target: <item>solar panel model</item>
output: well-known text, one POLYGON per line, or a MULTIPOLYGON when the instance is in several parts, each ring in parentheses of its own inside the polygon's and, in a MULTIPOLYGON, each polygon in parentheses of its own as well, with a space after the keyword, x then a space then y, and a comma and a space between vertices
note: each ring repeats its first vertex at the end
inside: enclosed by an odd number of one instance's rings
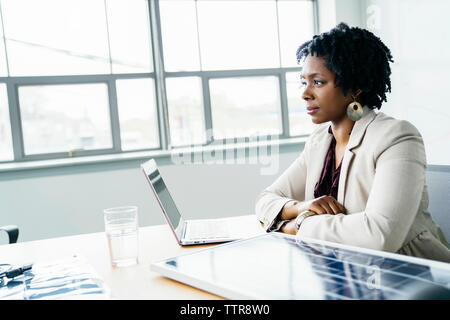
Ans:
POLYGON ((338 244, 330 242, 310 239, 299 239, 294 236, 280 233, 269 233, 248 239, 236 241, 152 263, 151 269, 173 279, 226 298, 235 299, 359 299, 367 300, 377 299, 413 299, 415 294, 425 289, 429 292, 436 292, 450 299, 450 264, 431 260, 338 244))

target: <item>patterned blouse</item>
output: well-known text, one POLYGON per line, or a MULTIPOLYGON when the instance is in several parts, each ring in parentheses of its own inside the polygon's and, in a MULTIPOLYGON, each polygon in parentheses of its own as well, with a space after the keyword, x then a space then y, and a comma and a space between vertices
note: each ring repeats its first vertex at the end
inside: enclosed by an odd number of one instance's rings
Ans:
MULTIPOLYGON (((337 201, 338 188, 342 159, 337 168, 335 168, 335 151, 336 141, 333 135, 332 140, 328 151, 326 157, 323 169, 319 180, 315 186, 314 193, 315 198, 326 195, 334 197, 337 201)), ((332 130, 330 125, 328 131, 332 136, 332 130)))

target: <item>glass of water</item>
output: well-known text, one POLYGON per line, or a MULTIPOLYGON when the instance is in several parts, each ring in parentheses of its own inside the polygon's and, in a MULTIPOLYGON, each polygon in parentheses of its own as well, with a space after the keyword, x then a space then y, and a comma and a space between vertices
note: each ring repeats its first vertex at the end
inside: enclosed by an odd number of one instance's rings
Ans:
POLYGON ((120 267, 133 265, 138 263, 138 208, 135 206, 125 206, 106 209, 104 211, 105 231, 107 238, 110 252, 111 262, 113 266, 120 267))

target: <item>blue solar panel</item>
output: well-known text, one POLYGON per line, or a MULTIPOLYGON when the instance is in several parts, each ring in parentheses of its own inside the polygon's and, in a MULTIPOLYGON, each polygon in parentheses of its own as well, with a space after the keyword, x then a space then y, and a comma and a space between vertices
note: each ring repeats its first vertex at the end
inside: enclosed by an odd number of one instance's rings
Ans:
POLYGON ((152 269, 166 276, 228 298, 241 299, 402 299, 409 297, 414 289, 433 286, 445 290, 450 289, 450 264, 377 251, 339 245, 328 242, 311 240, 299 240, 292 236, 278 233, 271 233, 245 240, 237 241, 209 248, 190 254, 180 256, 153 263, 152 269))

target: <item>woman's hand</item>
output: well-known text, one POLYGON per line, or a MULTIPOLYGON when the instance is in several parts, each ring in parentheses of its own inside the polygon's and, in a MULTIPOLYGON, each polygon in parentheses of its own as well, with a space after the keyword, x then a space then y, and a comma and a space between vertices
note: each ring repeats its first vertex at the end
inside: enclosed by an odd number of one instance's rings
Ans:
POLYGON ((313 211, 317 214, 332 214, 345 213, 346 211, 343 205, 338 202, 334 197, 330 196, 322 196, 306 202, 300 203, 297 201, 293 201, 286 203, 282 210, 281 217, 284 220, 291 220, 284 224, 280 231, 284 233, 292 234, 296 235, 297 231, 295 227, 295 219, 298 215, 298 214, 307 210, 313 211))
POLYGON ((343 205, 338 202, 334 197, 330 196, 322 196, 306 202, 291 201, 285 204, 282 210, 281 215, 281 220, 291 220, 296 218, 298 214, 304 211, 308 210, 313 211, 317 214, 330 214, 345 213, 346 211, 343 205))
POLYGON ((338 202, 334 197, 325 195, 307 202, 298 205, 300 212, 307 210, 313 211, 317 214, 332 214, 345 213, 346 210, 343 205, 338 202))
POLYGON ((291 234, 295 235, 297 232, 295 225, 295 219, 293 219, 283 225, 280 230, 283 233, 291 234))

